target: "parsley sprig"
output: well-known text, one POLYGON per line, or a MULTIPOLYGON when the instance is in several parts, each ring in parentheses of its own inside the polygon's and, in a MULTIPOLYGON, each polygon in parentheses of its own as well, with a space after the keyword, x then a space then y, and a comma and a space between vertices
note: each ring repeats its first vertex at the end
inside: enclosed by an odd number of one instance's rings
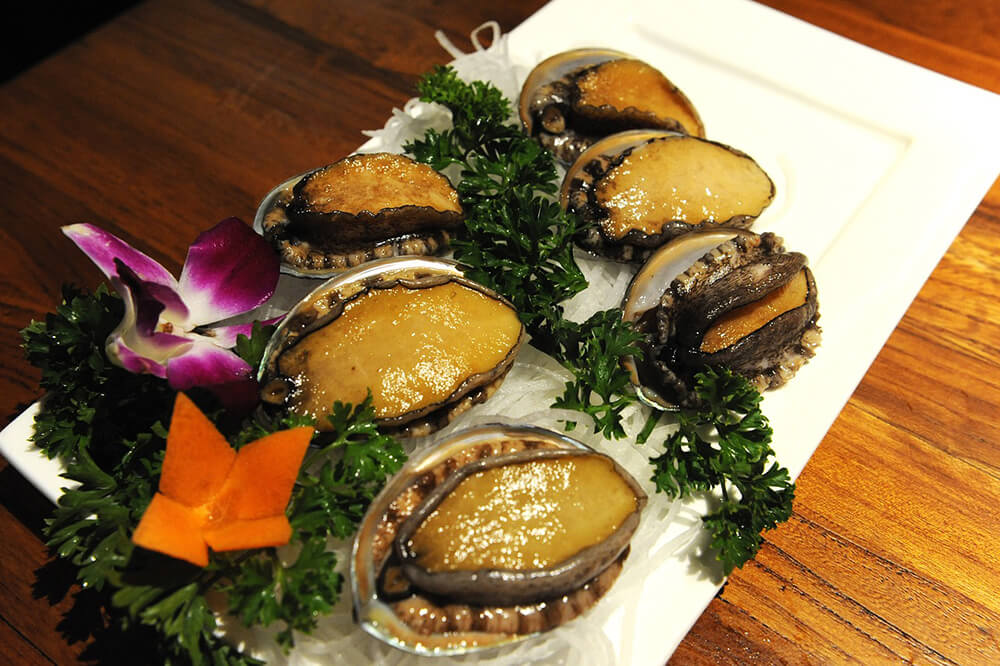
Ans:
MULTIPOLYGON (((155 639, 142 643, 149 655, 135 655, 135 663, 250 665, 259 663, 218 638, 216 610, 208 599, 222 596, 228 611, 248 625, 281 624, 276 640, 291 648, 295 633, 312 631, 320 615, 329 611, 340 597, 344 581, 337 568, 337 552, 328 549, 328 538, 348 539, 374 496, 388 477, 400 468, 405 456, 398 442, 378 432, 370 398, 356 406, 335 403, 328 418, 333 430, 312 450, 297 482, 288 511, 295 559, 284 563, 273 548, 213 554, 208 567, 201 568, 134 546, 130 535, 157 488, 174 392, 163 380, 132 373, 106 362, 103 342, 122 316, 122 301, 101 286, 93 295, 68 287, 58 311, 21 331, 29 360, 43 369, 42 385, 48 393, 36 421, 35 442, 47 455, 67 461, 66 477, 80 485, 63 493, 45 531, 54 552, 77 567, 77 580, 83 588, 76 603, 99 604, 109 632, 147 629, 155 639)), ((308 419, 289 415, 268 426, 253 421, 231 424, 230 419, 216 418, 216 423, 236 447, 276 430, 304 424, 308 419)), ((241 341, 240 351, 252 357, 258 355, 268 330, 256 326, 251 336, 241 341)), ((208 394, 193 394, 209 414, 221 415, 208 394)))
POLYGON ((156 412, 154 406, 166 404, 164 398, 171 393, 163 381, 151 376, 132 374, 112 365, 104 354, 105 339, 121 320, 125 310, 121 299, 101 285, 91 296, 71 286, 64 287, 62 301, 55 313, 48 314, 44 321, 33 322, 21 332, 25 353, 30 363, 41 370, 40 386, 46 394, 45 407, 35 420, 35 441, 48 457, 72 460, 82 449, 88 449, 91 457, 101 465, 117 463, 126 453, 138 434, 148 431, 152 422, 167 419, 170 407, 156 412), (106 418, 110 410, 114 410, 115 418, 106 418))
POLYGON ((620 310, 612 309, 595 313, 584 325, 568 321, 560 322, 558 329, 562 334, 564 364, 574 373, 575 381, 567 382, 562 396, 558 397, 553 407, 571 409, 589 414, 594 422, 595 432, 599 431, 607 438, 619 439, 626 436, 621 420, 624 409, 635 402, 629 389, 629 376, 621 370, 620 359, 626 356, 642 357, 638 344, 642 336, 623 321, 620 310))
POLYGON ((573 256, 571 239, 577 230, 578 218, 566 214, 552 197, 557 190, 557 173, 550 153, 522 133, 518 126, 508 123, 511 105, 493 85, 481 82, 463 83, 451 67, 437 67, 417 84, 423 100, 443 104, 452 112, 453 128, 443 131, 429 130, 424 137, 403 146, 416 159, 441 170, 457 164, 461 173, 457 188, 466 217, 465 234, 453 242, 456 259, 469 267, 466 275, 509 298, 532 336, 532 344, 549 353, 559 352, 559 333, 551 325, 563 318, 560 303, 586 288, 587 282, 573 256))
POLYGON ((726 574, 755 556, 763 540, 761 533, 788 519, 791 514, 795 490, 788 471, 773 461, 774 453, 771 444, 773 431, 759 407, 761 396, 746 379, 725 369, 708 369, 696 376, 696 391, 704 406, 696 410, 680 412, 678 416, 678 430, 666 440, 662 454, 651 459, 654 471, 653 478, 658 490, 672 497, 685 497, 695 492, 718 489, 722 499, 720 507, 703 519, 712 534, 712 543, 726 574))

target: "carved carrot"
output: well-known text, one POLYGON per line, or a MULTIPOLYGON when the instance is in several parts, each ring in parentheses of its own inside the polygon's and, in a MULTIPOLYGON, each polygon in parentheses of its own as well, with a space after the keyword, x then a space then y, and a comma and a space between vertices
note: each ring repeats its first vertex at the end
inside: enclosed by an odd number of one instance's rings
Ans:
POLYGON ((182 393, 178 393, 171 421, 158 491, 143 515, 132 537, 136 545, 202 566, 208 565, 208 548, 218 551, 247 549, 283 545, 289 541, 292 529, 284 513, 313 431, 310 426, 275 432, 234 451, 207 417, 182 393))

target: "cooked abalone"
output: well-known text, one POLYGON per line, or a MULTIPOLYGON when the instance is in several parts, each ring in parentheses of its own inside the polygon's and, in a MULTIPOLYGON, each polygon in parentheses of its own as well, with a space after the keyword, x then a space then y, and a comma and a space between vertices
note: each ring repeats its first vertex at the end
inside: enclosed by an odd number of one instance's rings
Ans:
POLYGON ((634 278, 622 310, 647 337, 643 361, 627 360, 641 398, 660 408, 694 405, 696 399, 692 390, 693 375, 707 366, 723 366, 748 378, 760 391, 783 385, 815 352, 820 340, 819 318, 816 283, 803 254, 785 251, 781 239, 771 233, 758 234, 734 229, 723 229, 684 236, 658 250, 634 278), (704 252, 701 257, 681 269, 678 262, 704 252), (649 296, 661 294, 654 305, 649 296), (714 248, 706 253, 706 244, 714 248))
POLYGON ((354 155, 285 182, 267 197, 258 213, 262 233, 279 251, 284 265, 294 272, 306 275, 329 275, 373 259, 401 255, 421 255, 434 254, 446 248, 450 241, 450 232, 462 224, 463 216, 457 192, 445 177, 430 167, 390 152, 354 155))
POLYGON ((394 544, 405 576, 421 591, 477 604, 514 605, 560 596, 583 585, 612 563, 626 547, 639 519, 637 489, 610 458, 594 453, 558 450, 544 451, 532 450, 468 463, 437 487, 401 527, 394 544))
POLYGON ((455 653, 515 640, 552 628, 581 614, 600 597, 617 577, 647 497, 633 478, 611 459, 561 435, 532 427, 484 426, 455 435, 417 460, 412 460, 373 503, 358 532, 352 564, 357 616, 364 627, 379 637, 416 652, 455 653))
POLYGON ((621 261, 642 261, 657 247, 671 239, 690 231, 719 226, 748 228, 774 198, 775 190, 773 182, 754 160, 744 153, 719 143, 676 133, 641 130, 614 135, 594 144, 568 169, 561 192, 562 205, 592 224, 577 241, 585 248, 621 261))
POLYGON ((704 137, 704 127, 696 110, 684 94, 657 69, 624 53, 606 49, 587 48, 560 53, 539 63, 526 79, 520 97, 519 114, 526 131, 554 153, 557 159, 569 165, 590 145, 601 138, 621 131, 644 128, 669 130, 704 137))
POLYGON ((515 310, 503 297, 464 277, 454 262, 404 257, 374 262, 327 282, 294 308, 274 336, 265 358, 261 380, 263 402, 317 418, 320 431, 329 427, 324 418, 336 401, 359 405, 370 391, 378 423, 407 435, 427 434, 492 394, 512 365, 525 333, 515 310))

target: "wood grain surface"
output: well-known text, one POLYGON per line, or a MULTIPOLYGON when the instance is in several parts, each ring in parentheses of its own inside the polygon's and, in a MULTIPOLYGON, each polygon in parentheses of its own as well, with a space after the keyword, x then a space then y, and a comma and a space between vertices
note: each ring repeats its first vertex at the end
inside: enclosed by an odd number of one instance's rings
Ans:
MULTIPOLYGON (((0 216, 0 411, 5 423, 38 396, 38 373, 21 357, 19 330, 55 307, 65 281, 93 287, 102 276, 57 230, 64 224, 88 220, 135 243, 176 273, 196 233, 232 214, 250 220, 262 194, 288 176, 347 153, 365 140, 359 130, 381 126, 390 111, 412 97, 417 76, 447 58, 432 36, 438 28, 459 44, 476 25, 493 18, 509 31, 544 4, 539 0, 498 3, 418 0, 373 0, 363 3, 334 0, 148 0, 0 87, 0 216)), ((674 664, 815 663, 1000 663, 1000 304, 1000 188, 995 184, 931 276, 798 480, 794 517, 771 533, 757 558, 733 575, 670 659, 674 664)), ((85 638, 89 616, 63 616, 72 605, 72 571, 50 559, 40 537, 48 503, 0 458, 0 661, 12 664, 68 664, 108 659, 85 638)), ((993 0, 767 0, 767 5, 888 53, 975 85, 1000 93, 1000 4, 993 0)))

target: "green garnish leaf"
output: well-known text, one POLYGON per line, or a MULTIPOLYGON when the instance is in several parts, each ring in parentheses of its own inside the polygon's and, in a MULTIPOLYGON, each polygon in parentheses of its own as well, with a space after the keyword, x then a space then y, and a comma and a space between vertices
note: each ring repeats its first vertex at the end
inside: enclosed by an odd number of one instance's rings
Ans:
POLYGON ((47 457, 71 459, 82 449, 88 449, 92 458, 99 463, 116 462, 127 452, 121 444, 148 430, 150 423, 163 418, 170 413, 153 413, 149 406, 159 404, 174 394, 163 381, 148 375, 137 375, 111 364, 104 354, 105 341, 124 315, 124 306, 120 298, 102 285, 92 295, 70 286, 63 287, 63 299, 56 312, 47 315, 44 321, 33 322, 21 332, 25 354, 30 363, 41 370, 40 386, 46 393, 45 407, 36 418, 33 440, 47 457))
POLYGON ((285 625, 276 635, 277 641, 286 648, 294 647, 294 632, 310 633, 315 627, 319 616, 329 612, 338 599, 343 585, 342 575, 336 571, 338 556, 327 548, 325 538, 305 538, 295 562, 285 566, 271 549, 254 552, 250 557, 242 556, 237 563, 226 568, 229 581, 219 587, 226 593, 229 611, 240 618, 246 626, 269 626, 278 620, 285 625))
POLYGON ((454 69, 449 66, 435 66, 431 71, 424 75, 417 84, 417 89, 422 100, 439 103, 449 108, 452 113, 454 126, 461 131, 466 132, 475 127, 503 124, 509 119, 511 112, 510 103, 494 85, 477 80, 468 85, 460 79, 454 69))
POLYGON ((773 431, 759 408, 761 396, 746 379, 725 369, 707 369, 696 376, 696 392, 704 407, 679 414, 677 431, 665 442, 664 453, 651 459, 657 490, 671 497, 685 497, 696 491, 720 490, 723 502, 719 509, 703 519, 712 534, 712 545, 722 563, 725 575, 754 557, 763 541, 762 532, 790 518, 794 496, 794 485, 787 470, 769 461, 774 455, 771 442, 773 431))
POLYGON ((238 333, 234 351, 237 355, 244 360, 253 368, 259 368, 267 345, 277 327, 273 325, 265 325, 259 321, 254 321, 250 337, 238 333))
POLYGON ((622 320, 621 309, 610 309, 595 314, 582 324, 563 322, 563 338, 565 363, 575 375, 575 381, 566 383, 564 394, 554 402, 554 407, 579 410, 590 415, 594 422, 594 432, 600 432, 608 439, 621 439, 626 434, 621 424, 621 412, 636 401, 628 390, 630 380, 621 367, 621 358, 627 356, 642 357, 642 350, 637 346, 642 337, 632 326, 622 320))
POLYGON ((324 446, 308 456, 299 480, 299 486, 293 495, 291 520, 294 529, 302 534, 325 540, 327 536, 346 539, 352 535, 368 506, 387 478, 400 469, 406 457, 400 444, 394 439, 378 432, 375 422, 375 414, 370 395, 357 408, 336 401, 328 418, 334 430, 327 434, 324 446), (324 460, 317 469, 316 460, 324 460))

